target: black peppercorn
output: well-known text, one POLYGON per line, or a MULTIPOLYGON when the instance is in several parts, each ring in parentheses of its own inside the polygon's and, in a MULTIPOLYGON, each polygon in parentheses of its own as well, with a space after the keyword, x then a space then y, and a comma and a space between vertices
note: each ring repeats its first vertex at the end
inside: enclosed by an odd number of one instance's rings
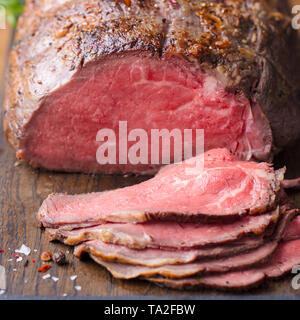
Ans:
POLYGON ((66 263, 66 257, 64 253, 65 252, 59 251, 55 253, 54 253, 52 258, 54 262, 58 264, 59 265, 67 264, 66 263))

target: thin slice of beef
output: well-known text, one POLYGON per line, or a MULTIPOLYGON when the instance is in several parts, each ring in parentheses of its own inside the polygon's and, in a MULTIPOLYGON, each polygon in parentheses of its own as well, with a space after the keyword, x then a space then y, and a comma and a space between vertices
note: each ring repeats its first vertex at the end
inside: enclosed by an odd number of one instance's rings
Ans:
POLYGON ((164 265, 157 267, 149 267, 132 264, 126 264, 107 261, 99 257, 98 245, 98 241, 94 241, 81 246, 75 254, 81 254, 79 250, 85 250, 89 252, 91 257, 94 261, 107 269, 115 278, 122 279, 131 279, 141 277, 147 277, 158 276, 158 275, 169 278, 180 278, 193 276, 208 273, 219 272, 217 273, 227 272, 231 270, 242 269, 265 261, 277 248, 277 241, 268 242, 268 243, 253 251, 232 257, 204 262, 196 262, 181 264, 164 265))
POLYGON ((265 274, 262 272, 254 272, 246 270, 247 271, 240 271, 222 274, 218 275, 206 276, 197 278, 171 279, 160 277, 148 277, 143 279, 154 283, 160 286, 178 290, 198 290, 202 288, 212 288, 220 290, 248 290, 259 285, 265 278, 265 274))
POLYGON ((117 125, 119 120, 127 121, 128 130, 143 129, 150 135, 151 129, 205 129, 205 148, 226 147, 244 160, 253 157, 266 161, 270 156, 272 141, 277 148, 281 148, 295 141, 300 133, 298 122, 300 110, 297 98, 299 83, 297 38, 285 11, 275 12, 283 6, 278 6, 279 1, 269 1, 253 0, 249 1, 231 0, 192 1, 182 0, 175 7, 172 1, 148 0, 131 0, 129 7, 125 1, 98 0, 56 1, 45 0, 41 1, 27 0, 24 13, 20 19, 14 48, 11 53, 8 82, 5 102, 4 125, 6 136, 17 151, 17 156, 35 167, 43 167, 51 170, 116 173, 134 172, 140 174, 156 171, 160 165, 123 163, 100 165, 96 160, 96 153, 100 143, 95 141, 99 129, 108 128, 116 132, 116 140, 120 138, 117 125))
POLYGON ((53 228, 63 227, 70 229, 95 225, 105 222, 128 222, 133 223, 157 220, 193 221, 206 219, 235 218, 248 213, 253 214, 268 211, 276 205, 276 196, 281 184, 285 169, 275 171, 270 164, 253 162, 238 161, 225 149, 215 149, 204 154, 204 169, 200 164, 203 154, 183 162, 165 167, 153 178, 137 185, 106 192, 76 195, 52 194, 44 201, 38 213, 38 219, 43 226, 53 228))
MULTIPOLYGON (((150 267, 155 267, 167 264, 183 264, 192 262, 196 260, 205 260, 229 257, 253 250, 263 245, 266 241, 262 235, 258 237, 249 237, 239 240, 235 243, 225 244, 217 246, 212 246, 201 248, 192 248, 184 250, 177 249, 169 250, 165 248, 157 249, 153 248, 141 249, 131 249, 125 246, 109 244, 102 241, 93 242, 96 246, 95 250, 92 250, 95 256, 102 258, 105 260, 144 265, 150 267)), ((93 241, 88 241, 90 242, 75 247, 75 255, 80 258, 86 252, 90 251, 87 245, 93 241)))
MULTIPOLYGON (((232 265, 243 267, 251 262, 264 260, 262 257, 265 253, 265 258, 270 255, 277 245, 285 231, 288 224, 294 217, 297 211, 283 206, 281 220, 277 225, 274 233, 269 237, 265 234, 264 245, 258 239, 257 243, 261 243, 261 247, 256 250, 252 250, 251 254, 240 255, 240 259, 236 259, 235 265, 233 255, 237 256, 240 249, 246 251, 242 244, 248 244, 248 250, 250 250, 251 243, 254 244, 253 239, 243 239, 225 246, 221 247, 209 247, 196 250, 179 250, 145 249, 139 250, 131 249, 121 245, 108 244, 100 240, 94 240, 85 242, 75 248, 74 254, 79 258, 86 252, 105 261, 118 262, 128 264, 143 265, 141 266, 152 267, 164 266, 163 268, 155 271, 147 270, 147 268, 134 269, 129 267, 125 270, 129 277, 128 268, 133 274, 139 272, 143 273, 152 272, 172 272, 172 267, 170 271, 163 265, 172 264, 186 264, 198 260, 208 260, 207 258, 215 259, 219 257, 215 253, 219 253, 232 256, 229 258, 212 262, 212 266, 216 268, 216 262, 224 268, 228 265, 228 261, 233 258, 232 265)), ((196 264, 186 269, 191 270, 199 269, 200 270, 210 268, 210 264, 196 264)), ((115 264, 109 267, 114 271, 115 264)), ((262 236, 258 238, 262 241, 262 236)))
POLYGON ((206 287, 229 290, 233 290, 248 289, 261 283, 264 279, 271 278, 277 278, 292 270, 293 267, 300 264, 300 240, 299 239, 281 243, 272 258, 267 263, 262 266, 243 271, 230 272, 219 275, 214 275, 195 278, 176 279, 158 278, 148 278, 146 279, 155 283, 166 286, 170 288, 183 290, 184 289, 197 289, 202 287, 206 287))
POLYGON ((59 240, 68 245, 76 245, 84 241, 98 239, 107 243, 123 245, 133 249, 156 248, 173 248, 178 249, 209 246, 231 242, 239 240, 245 236, 258 235, 264 235, 268 230, 272 231, 277 222, 280 215, 280 211, 278 207, 276 210, 261 215, 253 216, 245 216, 233 222, 211 223, 197 223, 157 222, 150 222, 139 224, 132 224, 106 223, 93 227, 77 229, 69 231, 62 229, 46 229, 50 240, 59 240))

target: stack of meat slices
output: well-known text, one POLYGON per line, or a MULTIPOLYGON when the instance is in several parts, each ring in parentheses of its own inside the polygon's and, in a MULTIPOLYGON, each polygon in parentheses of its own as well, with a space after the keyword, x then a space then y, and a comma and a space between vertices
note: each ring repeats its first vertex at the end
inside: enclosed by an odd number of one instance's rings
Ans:
POLYGON ((295 265, 300 264, 300 220, 296 215, 299 211, 291 206, 281 187, 285 169, 275 171, 270 164, 247 161, 238 161, 225 149, 215 149, 204 154, 204 169, 201 165, 200 156, 164 168, 153 178, 140 184, 107 192, 78 195, 52 194, 44 202, 38 213, 38 220, 47 230, 50 240, 59 240, 69 245, 76 246, 74 252, 76 256, 80 257, 87 252, 93 260, 107 269, 117 278, 123 279, 142 278, 158 284, 181 289, 205 286, 230 289, 247 288, 260 282, 265 278, 278 277, 290 270, 295 265))

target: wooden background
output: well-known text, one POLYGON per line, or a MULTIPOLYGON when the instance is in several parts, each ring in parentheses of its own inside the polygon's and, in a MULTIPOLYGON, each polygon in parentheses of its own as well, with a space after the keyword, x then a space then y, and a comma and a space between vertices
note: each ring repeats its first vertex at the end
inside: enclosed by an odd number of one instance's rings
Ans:
MULTIPOLYGON (((72 256, 72 249, 60 244, 50 244, 36 225, 35 215, 43 200, 48 194, 53 192, 82 193, 112 189, 136 183, 144 179, 130 177, 75 174, 63 174, 34 170, 27 165, 16 162, 14 151, 9 147, 3 135, 0 133, 0 249, 5 250, 0 255, 0 265, 4 265, 6 272, 6 289, 0 298, 15 297, 52 297, 56 296, 81 297, 101 297, 122 296, 139 298, 171 296, 187 297, 191 296, 196 298, 207 297, 224 296, 225 293, 208 290, 203 290, 195 292, 180 292, 161 288, 143 281, 123 281, 115 279, 106 271, 91 261, 80 261, 72 256), (44 274, 38 273, 37 268, 41 266, 40 255, 45 250, 54 252, 57 248, 67 252, 69 264, 60 268, 52 263, 52 268, 47 272, 53 276, 60 279, 56 282, 51 279, 41 279, 44 274), (17 263, 13 254, 15 249, 19 249, 23 243, 31 248, 31 253, 27 258, 22 254, 23 260, 17 263), (77 279, 73 281, 69 278, 73 275, 77 275, 77 279), (76 291, 75 286, 81 286, 81 291, 76 291), (24 263, 28 258, 28 266, 24 263)), ((236 298, 247 295, 264 295, 279 296, 286 295, 293 297, 300 296, 300 291, 295 291, 290 287, 291 275, 277 281, 268 281, 260 289, 229 296, 236 298)), ((300 176, 300 143, 291 150, 287 150, 276 159, 277 166, 285 164, 288 168, 288 176, 293 177, 300 176)), ((0 75, 2 75, 12 34, 11 29, 0 30, 0 75)), ((292 192, 290 196, 300 208, 300 192, 292 192)), ((3 85, 1 85, 0 105, 3 100, 3 85)), ((300 0, 295 0, 292 4, 300 4, 300 0)), ((2 132, 2 120, 0 119, 0 132, 2 132)), ((2 77, 2 83, 6 82, 2 77)))

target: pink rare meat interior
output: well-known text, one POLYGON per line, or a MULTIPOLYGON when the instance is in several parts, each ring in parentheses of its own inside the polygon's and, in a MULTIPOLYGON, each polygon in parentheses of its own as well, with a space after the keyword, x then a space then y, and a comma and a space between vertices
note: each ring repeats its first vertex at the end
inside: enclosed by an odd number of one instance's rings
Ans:
MULTIPOLYGON (((126 172, 148 173, 157 170, 150 165, 133 164, 99 165, 96 160, 96 153, 100 143, 95 141, 97 133, 100 129, 107 128, 114 130, 118 139, 119 121, 127 121, 129 133, 132 129, 144 129, 149 135, 149 160, 151 156, 151 129, 180 129, 183 135, 184 129, 204 129, 206 151, 219 146, 226 148, 245 161, 255 155, 257 158, 264 157, 269 153, 270 143, 265 143, 271 135, 269 125, 257 105, 251 109, 249 101, 241 94, 234 94, 226 91, 223 84, 213 76, 203 72, 181 58, 161 59, 139 55, 128 54, 91 63, 83 69, 68 83, 44 99, 41 107, 26 126, 26 133, 22 139, 19 156, 30 161, 31 165, 56 170, 115 173, 126 172)), ((130 142, 128 148, 134 143, 130 142)))
POLYGON ((153 216, 157 219, 170 219, 178 214, 184 216, 185 221, 194 216, 225 217, 244 214, 248 212, 254 213, 258 211, 264 211, 271 207, 274 203, 277 191, 283 174, 282 170, 275 172, 271 165, 264 163, 248 162, 235 160, 226 149, 215 149, 204 154, 204 170, 195 166, 199 157, 193 158, 181 163, 172 165, 163 169, 153 178, 140 184, 107 192, 76 195, 55 194, 48 197, 44 202, 39 212, 39 219, 45 225, 50 226, 60 224, 81 224, 105 221, 118 222, 145 222, 153 216))
POLYGON ((81 241, 95 238, 115 243, 127 245, 131 247, 140 249, 146 247, 163 248, 161 247, 172 248, 182 248, 195 247, 230 242, 241 238, 245 235, 256 235, 263 234, 269 226, 271 226, 277 222, 279 215, 279 210, 275 210, 267 214, 254 216, 246 216, 233 222, 227 223, 203 223, 199 224, 195 223, 159 222, 151 222, 134 224, 128 223, 105 223, 98 226, 72 230, 57 230, 57 236, 60 234, 68 240, 64 243, 71 244, 76 244, 81 241))

